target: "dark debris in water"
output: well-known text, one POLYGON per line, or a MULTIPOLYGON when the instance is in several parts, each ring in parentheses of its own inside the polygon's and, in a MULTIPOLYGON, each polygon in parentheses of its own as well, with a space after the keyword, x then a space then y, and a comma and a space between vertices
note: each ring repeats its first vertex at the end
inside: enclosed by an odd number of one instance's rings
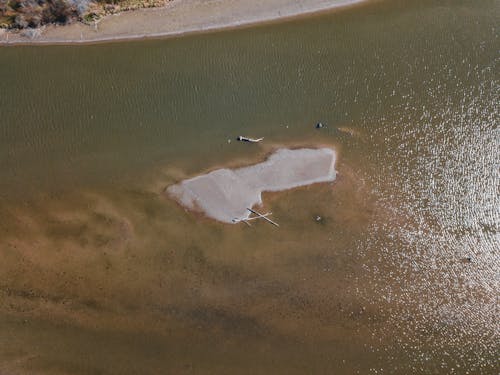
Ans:
POLYGON ((313 218, 315 222, 315 223, 319 224, 324 225, 326 224, 326 220, 325 217, 316 214, 312 216, 314 217, 313 218))

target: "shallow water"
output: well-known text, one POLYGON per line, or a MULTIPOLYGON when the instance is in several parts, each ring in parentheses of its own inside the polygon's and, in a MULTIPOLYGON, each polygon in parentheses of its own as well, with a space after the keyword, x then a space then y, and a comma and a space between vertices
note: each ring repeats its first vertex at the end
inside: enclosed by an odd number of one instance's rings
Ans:
POLYGON ((74 47, 12 47, 0 49, 0 373, 303 373, 498 374, 499 312, 499 162, 498 1, 474 1, 387 1, 305 20, 186 38, 74 47), (249 227, 219 224, 185 211, 160 193, 170 184, 220 166, 254 163, 280 146, 328 145, 338 149, 337 181, 265 196, 264 202, 281 228, 262 223, 249 227), (237 135, 266 137, 261 147, 233 141, 237 135), (315 130, 315 122, 324 121, 326 128, 315 130))

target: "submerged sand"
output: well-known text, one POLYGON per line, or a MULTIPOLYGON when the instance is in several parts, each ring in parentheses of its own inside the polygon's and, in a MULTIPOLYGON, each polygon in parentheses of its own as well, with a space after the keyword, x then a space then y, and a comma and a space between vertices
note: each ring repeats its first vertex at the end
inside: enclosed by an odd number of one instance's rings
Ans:
POLYGON ((318 149, 280 149, 273 154, 265 162, 237 169, 220 169, 181 182, 168 188, 167 193, 188 209, 200 211, 210 218, 226 223, 231 223, 250 217, 250 212, 247 208, 262 204, 262 191, 275 192, 321 182, 329 182, 335 180, 336 172, 334 168, 336 159, 336 154, 332 149, 326 148, 318 149))
POLYGON ((172 0, 165 7, 157 8, 141 9, 108 16, 99 22, 95 27, 79 23, 62 26, 48 26, 39 32, 21 33, 13 33, 7 32, 0 34, 0 44, 53 44, 92 43, 105 41, 124 40, 140 38, 174 36, 183 34, 235 27, 299 16, 360 3, 367 0, 213 0, 172 0))

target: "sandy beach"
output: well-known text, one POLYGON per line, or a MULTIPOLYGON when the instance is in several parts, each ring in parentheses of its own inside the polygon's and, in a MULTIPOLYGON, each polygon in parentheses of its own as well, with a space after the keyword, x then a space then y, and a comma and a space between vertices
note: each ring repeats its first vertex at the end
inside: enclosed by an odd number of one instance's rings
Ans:
POLYGON ((500 325, 498 320, 500 196, 498 117, 498 0, 372 0, 351 7, 269 24, 178 37, 81 45, 25 45, 0 48, 0 375, 42 375, 273 374, 500 375, 500 325), (192 210, 166 195, 166 188, 185 183, 208 194, 207 206, 192 210), (218 208, 224 220, 243 219, 251 208, 270 217, 280 228, 262 219, 234 224, 212 219, 203 212, 218 208), (300 153, 278 158, 279 166, 266 164, 280 148, 300 153), (336 174, 335 180, 294 188, 289 186, 336 174), (264 139, 261 143, 236 142, 238 135, 264 139), (314 149, 306 165, 299 148, 314 149))
POLYGON ((186 180, 167 189, 167 193, 188 209, 201 211, 208 217, 226 223, 235 223, 248 218, 250 214, 249 208, 262 204, 262 192, 275 192, 322 182, 330 182, 335 180, 336 174, 334 167, 336 158, 335 152, 327 147, 319 149, 279 149, 264 162, 253 165, 232 170, 224 168, 186 180))
POLYGON ((176 36, 193 33, 246 26, 258 23, 271 22, 356 5, 367 0, 256 0, 252 1, 240 0, 172 0, 166 7, 142 9, 107 16, 94 26, 90 26, 77 22, 69 25, 61 26, 52 25, 31 33, 23 32, 18 33, 2 31, 0 35, 0 45, 17 44, 62 44, 93 43, 109 41, 176 36))

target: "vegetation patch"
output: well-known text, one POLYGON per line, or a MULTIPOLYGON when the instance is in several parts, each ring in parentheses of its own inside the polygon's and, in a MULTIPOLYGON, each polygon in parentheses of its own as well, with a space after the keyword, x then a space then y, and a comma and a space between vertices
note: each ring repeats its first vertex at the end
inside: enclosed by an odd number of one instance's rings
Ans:
POLYGON ((86 23, 94 23, 106 15, 134 9, 164 6, 169 0, 0 0, 0 28, 7 29, 35 29, 47 24, 67 24, 72 22, 79 21, 86 23))

